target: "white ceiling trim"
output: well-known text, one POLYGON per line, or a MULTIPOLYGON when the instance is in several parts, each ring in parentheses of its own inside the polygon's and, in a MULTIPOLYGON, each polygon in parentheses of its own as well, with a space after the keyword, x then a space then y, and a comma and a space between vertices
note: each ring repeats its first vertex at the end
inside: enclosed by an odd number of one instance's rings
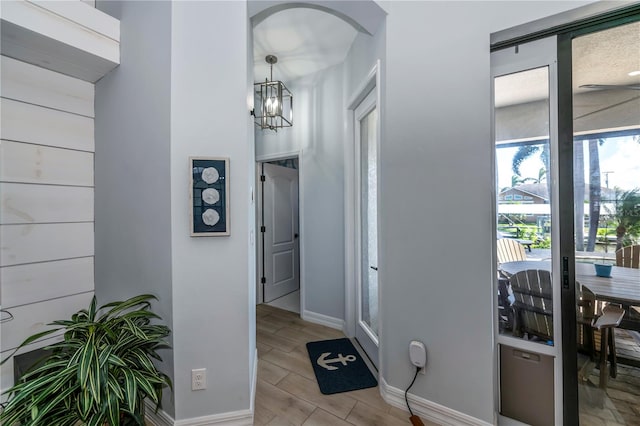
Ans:
POLYGON ((262 81, 269 76, 269 66, 265 61, 266 55, 272 54, 278 56, 278 63, 273 66, 273 78, 287 82, 343 62, 353 42, 358 33, 352 26, 336 16, 316 9, 306 8, 290 8, 273 14, 255 26, 253 30, 254 46, 254 81, 262 81))

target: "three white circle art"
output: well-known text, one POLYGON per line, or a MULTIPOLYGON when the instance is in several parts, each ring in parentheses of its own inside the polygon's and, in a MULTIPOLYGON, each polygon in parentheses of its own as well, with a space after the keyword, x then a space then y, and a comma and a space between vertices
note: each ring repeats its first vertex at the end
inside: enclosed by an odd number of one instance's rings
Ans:
POLYGON ((219 174, 216 168, 212 167, 207 167, 209 168, 205 168, 202 172, 202 180, 208 184, 211 184, 216 182, 219 178, 219 174))
POLYGON ((220 218, 219 213, 212 209, 207 209, 202 215, 203 222, 207 225, 209 226, 213 226, 219 222, 220 218))
MULTIPOLYGON (((212 184, 219 180, 219 173, 215 167, 208 167, 203 170, 201 176, 203 181, 208 184, 212 184)), ((219 222, 220 216, 218 212, 212 209, 206 209, 202 215, 203 223, 209 226, 214 226, 219 222)), ((213 188, 208 188, 202 191, 202 198, 205 203, 211 205, 217 203, 220 198, 219 192, 213 188)))
POLYGON ((216 189, 212 188, 208 188, 202 191, 202 198, 204 202, 210 205, 214 204, 218 202, 220 198, 220 194, 219 193, 216 189))

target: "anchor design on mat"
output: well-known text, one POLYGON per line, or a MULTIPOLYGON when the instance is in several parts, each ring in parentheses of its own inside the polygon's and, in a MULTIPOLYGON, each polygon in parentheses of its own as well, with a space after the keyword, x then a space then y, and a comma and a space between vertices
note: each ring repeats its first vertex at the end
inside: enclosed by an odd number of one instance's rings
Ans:
POLYGON ((328 370, 336 370, 339 368, 328 364, 340 363, 344 366, 346 366, 348 362, 352 362, 356 360, 356 355, 350 355, 344 356, 340 353, 336 358, 328 359, 326 358, 331 355, 331 352, 321 354, 317 361, 318 365, 328 370))

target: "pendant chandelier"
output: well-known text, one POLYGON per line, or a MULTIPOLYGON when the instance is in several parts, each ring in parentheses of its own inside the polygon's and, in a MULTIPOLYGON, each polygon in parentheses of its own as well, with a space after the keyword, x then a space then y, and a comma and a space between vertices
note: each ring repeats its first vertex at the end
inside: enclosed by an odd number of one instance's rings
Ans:
POLYGON ((255 83, 256 97, 256 108, 254 112, 255 122, 261 129, 269 129, 277 132, 277 128, 291 127, 293 123, 293 97, 291 93, 281 81, 273 81, 273 66, 277 61, 277 57, 273 55, 267 55, 265 59, 270 66, 270 78, 260 83, 255 83))

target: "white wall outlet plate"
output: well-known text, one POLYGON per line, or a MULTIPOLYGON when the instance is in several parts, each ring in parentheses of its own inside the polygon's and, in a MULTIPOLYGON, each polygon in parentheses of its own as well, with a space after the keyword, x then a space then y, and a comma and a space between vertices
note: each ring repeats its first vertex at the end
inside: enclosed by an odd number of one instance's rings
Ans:
POLYGON ((202 368, 198 369, 192 369, 192 391, 198 390, 202 390, 206 389, 206 368, 202 368))

